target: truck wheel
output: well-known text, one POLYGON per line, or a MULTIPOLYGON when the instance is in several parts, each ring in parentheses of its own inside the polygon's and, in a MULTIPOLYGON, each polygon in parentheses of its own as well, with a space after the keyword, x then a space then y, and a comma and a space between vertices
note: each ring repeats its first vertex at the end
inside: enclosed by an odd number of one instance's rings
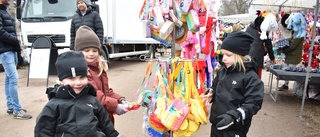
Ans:
POLYGON ((146 61, 147 58, 146 55, 140 55, 139 58, 140 61, 146 61))
POLYGON ((156 50, 156 46, 154 45, 150 45, 149 48, 149 55, 150 59, 154 59, 155 57, 156 50))
POLYGON ((105 60, 108 62, 109 62, 109 55, 108 57, 109 53, 107 47, 103 46, 101 46, 101 54, 100 52, 101 55, 104 59, 105 60))

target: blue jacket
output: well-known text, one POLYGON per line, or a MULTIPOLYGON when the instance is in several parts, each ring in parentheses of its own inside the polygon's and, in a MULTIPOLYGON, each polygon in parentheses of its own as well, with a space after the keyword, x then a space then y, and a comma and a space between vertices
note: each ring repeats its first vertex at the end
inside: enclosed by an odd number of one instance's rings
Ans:
POLYGON ((12 17, 7 11, 7 7, 4 5, 0 5, 0 54, 9 51, 13 51, 20 52, 21 50, 20 46, 19 41, 16 34, 15 21, 12 17))

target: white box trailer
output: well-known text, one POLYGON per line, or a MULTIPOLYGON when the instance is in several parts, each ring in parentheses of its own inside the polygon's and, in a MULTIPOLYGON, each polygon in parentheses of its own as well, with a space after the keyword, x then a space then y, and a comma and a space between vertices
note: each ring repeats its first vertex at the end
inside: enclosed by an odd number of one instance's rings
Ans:
MULTIPOLYGON (((133 55, 138 54, 144 54, 148 52, 142 49, 146 48, 149 49, 150 45, 159 45, 160 43, 150 38, 146 38, 144 30, 146 29, 145 24, 139 20, 139 12, 141 8, 144 1, 142 0, 101 0, 95 3, 99 6, 100 16, 101 16, 105 30, 104 32, 105 36, 105 42, 108 46, 111 52, 109 56, 110 58, 114 58, 133 55), (119 54, 113 54, 117 52, 119 54)), ((154 48, 150 50, 155 50, 154 48)))
MULTIPOLYGON (((139 12, 143 3, 143 0, 92 0, 92 6, 96 6, 99 11, 104 27, 104 45, 108 47, 108 54, 107 58, 120 58, 130 56, 140 56, 142 60, 147 56, 153 57, 157 47, 160 43, 150 38, 145 38, 143 24, 139 19, 139 12)), ((77 0, 17 0, 17 18, 20 19, 21 31, 21 37, 23 45, 26 49, 28 56, 30 53, 30 48, 34 39, 40 36, 48 36, 54 41, 59 53, 69 50, 70 44, 70 29, 72 17, 74 15, 77 8, 76 4, 77 0)))

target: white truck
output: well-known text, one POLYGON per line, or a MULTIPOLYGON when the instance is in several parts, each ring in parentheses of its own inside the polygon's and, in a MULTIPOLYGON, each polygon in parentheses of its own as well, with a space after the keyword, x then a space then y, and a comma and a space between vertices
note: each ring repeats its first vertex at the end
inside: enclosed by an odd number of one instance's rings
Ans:
MULTIPOLYGON (((154 57, 156 49, 161 43, 150 38, 146 38, 144 34, 144 24, 139 19, 139 13, 143 3, 143 0, 92 0, 90 4, 98 10, 104 25, 104 45, 108 48, 105 58, 119 58, 139 56, 141 60, 145 60, 148 57, 154 57)), ((23 45, 26 49, 27 55, 30 55, 30 48, 34 39, 35 39, 39 36, 48 36, 54 41, 59 53, 69 49, 70 43, 70 29, 72 17, 76 12, 77 6, 76 5, 77 0, 16 0, 17 9, 16 13, 17 19, 20 19, 21 31, 21 37, 23 45)))

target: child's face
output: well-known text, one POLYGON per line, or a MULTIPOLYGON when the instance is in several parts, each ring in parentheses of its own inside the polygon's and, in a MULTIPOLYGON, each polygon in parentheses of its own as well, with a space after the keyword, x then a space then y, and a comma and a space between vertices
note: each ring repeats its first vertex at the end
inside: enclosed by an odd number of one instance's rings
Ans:
POLYGON ((84 57, 86 61, 87 62, 93 62, 97 61, 99 56, 100 56, 99 51, 97 48, 86 48, 82 50, 83 55, 84 53, 84 57))
POLYGON ((221 50, 223 57, 222 61, 224 62, 227 68, 229 68, 234 62, 234 54, 231 52, 227 50, 223 49, 221 49, 221 50))
POLYGON ((61 83, 63 85, 68 85, 74 90, 76 94, 79 94, 82 90, 88 83, 88 81, 87 76, 77 76, 75 77, 69 77, 62 80, 61 83))

